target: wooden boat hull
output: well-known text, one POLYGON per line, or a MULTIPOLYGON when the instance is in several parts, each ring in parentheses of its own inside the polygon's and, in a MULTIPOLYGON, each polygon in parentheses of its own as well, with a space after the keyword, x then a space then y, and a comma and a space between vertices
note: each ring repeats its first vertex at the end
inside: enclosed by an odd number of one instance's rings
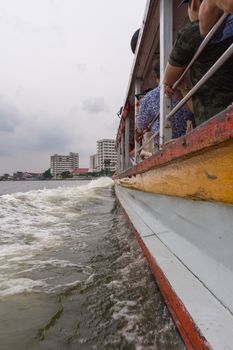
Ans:
POLYGON ((171 163, 128 178, 124 178, 119 181, 122 186, 136 189, 148 192, 183 197, 188 197, 193 199, 217 201, 228 203, 233 203, 233 143, 190 158, 180 160, 171 163))
POLYGON ((223 113, 196 129, 190 134, 167 144, 161 151, 146 160, 123 173, 118 174, 115 178, 118 182, 122 186, 148 192, 188 198, 200 200, 217 201, 233 204, 233 112, 223 113))

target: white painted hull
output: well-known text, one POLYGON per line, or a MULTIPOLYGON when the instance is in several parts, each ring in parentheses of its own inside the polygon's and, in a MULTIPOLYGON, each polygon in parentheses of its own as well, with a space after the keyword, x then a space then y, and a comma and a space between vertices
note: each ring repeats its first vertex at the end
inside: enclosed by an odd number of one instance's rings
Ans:
POLYGON ((116 186, 116 194, 132 225, 140 244, 143 249, 173 317, 189 349, 206 349, 233 350, 233 299, 232 295, 233 281, 233 206, 213 203, 192 201, 179 198, 152 194, 116 186))

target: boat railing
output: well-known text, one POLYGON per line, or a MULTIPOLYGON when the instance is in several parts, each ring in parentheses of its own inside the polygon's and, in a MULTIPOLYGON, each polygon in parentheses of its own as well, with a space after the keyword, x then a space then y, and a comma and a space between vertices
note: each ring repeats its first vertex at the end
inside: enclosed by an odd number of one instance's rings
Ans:
MULTIPOLYGON (((223 54, 216 62, 198 82, 186 95, 165 117, 165 121, 170 121, 170 118, 182 108, 192 97, 211 77, 215 73, 233 54, 233 43, 223 54)), ((176 88, 184 78, 187 73, 192 66, 214 36, 217 32, 225 20, 228 14, 223 14, 210 31, 204 39, 189 64, 184 71, 179 79, 173 84, 172 89, 176 88)), ((152 135, 150 139, 145 142, 141 147, 137 149, 137 153, 139 156, 140 151, 153 139, 159 135, 158 131, 152 135)), ((159 118, 161 123, 161 117, 159 112, 148 125, 149 129, 153 123, 159 118)), ((164 144, 160 144, 160 148, 162 148, 164 144)))
MULTIPOLYGON (((211 77, 233 54, 233 43, 225 52, 208 71, 178 104, 171 110, 171 100, 164 95, 164 88, 161 84, 160 95, 160 110, 149 123, 147 130, 151 128, 152 124, 159 119, 160 127, 160 131, 155 132, 152 136, 141 145, 135 140, 134 156, 128 156, 129 150, 128 151, 129 135, 129 127, 126 127, 124 132, 121 136, 121 141, 119 144, 120 171, 124 171, 140 162, 140 152, 153 140, 159 136, 159 148, 163 149, 164 144, 171 139, 170 124, 169 122, 171 117, 185 105, 192 97, 211 77)), ((172 2, 169 0, 160 0, 160 75, 162 82, 166 64, 173 45, 171 38, 173 29, 172 10, 172 2), (166 25, 164 20, 166 17, 166 25)), ((190 62, 178 80, 173 84, 172 88, 175 89, 184 78, 192 66, 222 25, 228 16, 227 14, 223 14, 204 39, 190 62)), ((140 91, 141 82, 137 79, 135 83, 135 93, 139 93, 140 91)), ((136 103, 135 105, 135 132, 136 130, 136 103)), ((130 117, 129 114, 125 120, 126 125, 130 117)))
POLYGON ((224 13, 219 19, 209 32, 205 37, 194 55, 194 56, 182 74, 178 80, 174 83, 172 88, 174 89, 178 86, 185 76, 189 70, 203 51, 210 41, 214 36, 217 32, 227 17, 229 15, 224 13))
POLYGON ((157 131, 153 134, 152 135, 146 142, 145 141, 141 147, 139 147, 137 151, 138 151, 139 154, 140 152, 140 151, 154 139, 159 135, 159 131, 157 131))
POLYGON ((209 70, 198 82, 189 92, 174 108, 166 117, 167 120, 171 120, 170 119, 179 109, 183 107, 188 100, 204 85, 219 68, 233 55, 233 44, 231 44, 231 45, 224 53, 209 70))

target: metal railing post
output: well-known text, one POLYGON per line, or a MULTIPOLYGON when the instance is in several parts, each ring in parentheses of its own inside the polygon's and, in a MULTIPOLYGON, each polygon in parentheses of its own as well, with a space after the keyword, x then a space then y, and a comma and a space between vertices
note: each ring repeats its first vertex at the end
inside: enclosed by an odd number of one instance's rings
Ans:
POLYGON ((117 171, 120 172, 121 170, 121 157, 120 146, 120 142, 117 146, 117 171))
MULTIPOLYGON (((142 80, 140 79, 136 79, 135 84, 135 94, 137 94, 141 92, 141 88, 142 80)), ((137 119, 138 105, 137 107, 138 101, 135 96, 135 125, 134 134, 136 134, 137 119)), ((137 163, 138 154, 138 150, 139 146, 136 140, 136 137, 135 139, 135 163, 137 163)))
POLYGON ((124 138, 122 133, 121 138, 120 144, 121 154, 121 171, 125 170, 124 169, 124 138))
MULTIPOLYGON (((172 49, 173 41, 173 1, 169 0, 160 0, 160 81, 163 82, 165 68, 168 60, 169 55, 172 49)), ((171 139, 171 130, 170 123, 166 120, 166 116, 171 110, 171 100, 167 98, 164 94, 164 87, 161 83, 160 98, 160 148, 167 140, 171 139)))
POLYGON ((125 138, 125 167, 126 171, 129 167, 129 133, 130 129, 129 120, 129 116, 128 114, 125 120, 125 130, 124 134, 125 138))

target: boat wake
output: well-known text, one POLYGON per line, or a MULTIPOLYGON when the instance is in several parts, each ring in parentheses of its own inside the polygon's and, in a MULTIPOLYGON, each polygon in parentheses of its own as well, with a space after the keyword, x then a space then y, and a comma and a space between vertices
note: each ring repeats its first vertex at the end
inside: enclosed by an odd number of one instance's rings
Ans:
POLYGON ((22 275, 35 273, 39 270, 58 268, 62 269, 71 268, 83 271, 83 268, 80 268, 69 260, 47 257, 49 251, 59 250, 66 240, 79 239, 78 243, 83 249, 86 245, 85 241, 80 240, 80 238, 88 234, 88 226, 99 225, 94 219, 93 212, 101 199, 104 195, 104 190, 110 191, 113 181, 109 178, 100 178, 100 179, 92 181, 85 185, 75 186, 71 183, 71 187, 59 187, 55 189, 43 189, 4 195, 0 196, 0 296, 4 296, 18 293, 36 291, 42 288, 46 290, 50 284, 44 280, 35 280, 28 277, 22 279, 22 275), (84 218, 89 217, 88 221, 88 225, 80 225, 84 218))

